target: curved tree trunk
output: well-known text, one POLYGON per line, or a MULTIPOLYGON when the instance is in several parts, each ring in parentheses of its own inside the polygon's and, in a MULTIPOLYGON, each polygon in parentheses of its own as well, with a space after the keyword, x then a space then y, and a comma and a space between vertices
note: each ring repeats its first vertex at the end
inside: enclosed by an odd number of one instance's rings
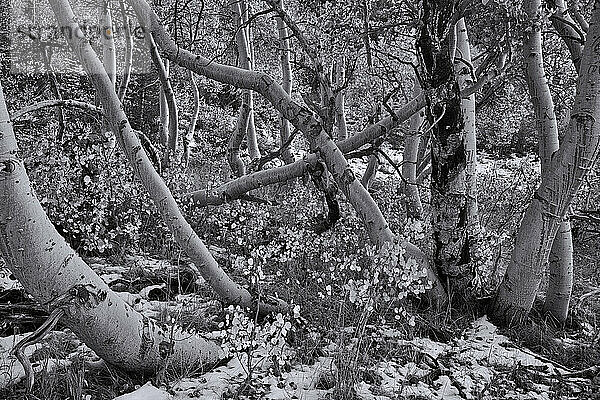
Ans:
MULTIPOLYGON (((111 125, 121 147, 133 168, 134 173, 138 177, 152 199, 176 241, 191 259, 207 282, 225 302, 255 308, 257 305, 248 291, 233 281, 219 266, 204 244, 183 216, 167 186, 155 170, 141 144, 137 134, 132 128, 126 115, 97 56, 87 40, 79 40, 85 37, 77 23, 70 6, 67 0, 49 0, 62 32, 72 32, 66 37, 71 49, 75 52, 97 91, 107 119, 111 125)), ((260 312, 267 313, 274 309, 279 310, 285 305, 273 299, 263 299, 271 303, 260 303, 260 312)))
MULTIPOLYGON (((523 38, 523 55, 526 77, 530 96, 534 109, 539 140, 539 150, 542 174, 546 173, 550 167, 552 156, 559 148, 559 136, 553 101, 544 70, 541 30, 538 20, 542 12, 541 0, 526 0, 523 4, 523 9, 527 16, 532 29, 526 29, 523 38)), ((565 220, 560 225, 559 230, 560 234, 554 240, 548 261, 549 261, 550 277, 545 307, 545 311, 555 318, 560 324, 566 320, 571 291, 573 268, 572 241, 571 235, 570 222, 565 220)), ((546 259, 542 264, 546 266, 546 259)))
POLYGON ((193 140, 200 107, 200 99, 198 87, 195 80, 193 71, 189 71, 190 82, 192 87, 192 90, 194 101, 192 113, 192 117, 190 123, 187 134, 183 137, 183 152, 182 161, 184 166, 188 166, 191 151, 190 146, 193 140))
POLYGON ((243 100, 239 110, 236 126, 228 142, 227 153, 227 160, 234 176, 240 177, 246 174, 246 166, 240 155, 241 151, 240 150, 241 145, 248 129, 249 117, 250 109, 248 104, 250 92, 247 89, 242 95, 243 100))
POLYGON ((560 223, 559 228, 554 240, 549 257, 549 276, 548 285, 544 307, 544 313, 553 317, 555 321, 560 324, 564 324, 567 318, 573 285, 573 247, 571 227, 570 221, 565 217, 562 223, 560 223))
POLYGON ((42 109, 46 107, 56 107, 57 105, 63 107, 72 107, 77 108, 91 112, 96 113, 103 114, 102 109, 92 104, 79 101, 75 100, 46 100, 34 104, 29 106, 24 107, 16 111, 11 114, 11 120, 14 121, 20 118, 29 113, 42 109))
MULTIPOLYGON (((240 155, 241 151, 240 148, 244 139, 247 135, 250 121, 250 105, 252 94, 250 90, 244 90, 242 94, 242 102, 239 109, 236 126, 228 142, 227 155, 228 162, 234 176, 239 177, 245 175, 246 171, 245 164, 240 155)), ((237 1, 231 4, 234 22, 234 28, 237 30, 236 35, 236 45, 238 53, 238 59, 240 67, 247 70, 250 70, 250 56, 248 53, 248 42, 246 36, 246 30, 243 26, 243 12, 240 3, 237 1)))
POLYGON ((96 273, 75 253, 58 233, 43 210, 31 186, 23 164, 17 157, 17 145, 7 111, 2 89, 0 85, 0 251, 8 267, 23 286, 39 303, 49 304, 50 309, 60 307, 65 310, 64 323, 85 343, 107 362, 128 370, 155 373, 165 367, 180 370, 197 367, 209 367, 218 362, 222 355, 221 347, 179 327, 170 328, 161 326, 136 311, 108 287, 96 273))
MULTIPOLYGON (((479 219, 477 192, 477 158, 475 112, 475 93, 461 99, 464 127, 464 146, 466 158, 465 167, 465 178, 467 209, 467 230, 470 261, 476 265, 481 261, 480 241, 481 237, 481 227, 479 219)), ((476 80, 472 68, 471 52, 467 29, 464 18, 460 18, 456 25, 456 45, 457 57, 454 62, 457 80, 461 90, 474 85, 476 80)))
MULTIPOLYGON (((292 100, 279 84, 269 75, 209 62, 206 58, 177 47, 161 25, 156 15, 144 0, 130 0, 138 16, 140 24, 148 31, 152 33, 166 56, 176 63, 197 73, 224 83, 234 84, 242 89, 251 89, 261 94, 298 129, 303 132, 314 148, 318 150, 332 176, 361 219, 372 242, 379 246, 395 238, 377 204, 356 178, 342 152, 326 132, 310 110, 292 100)), ((413 258, 428 271, 428 276, 434 284, 434 296, 444 302, 445 295, 437 277, 429 266, 427 258, 418 248, 409 243, 404 243, 407 256, 413 258)))
MULTIPOLYGON (((532 307, 555 236, 573 198, 597 158, 599 147, 600 128, 597 122, 600 118, 600 47, 594 45, 600 41, 600 2, 595 0, 591 23, 584 48, 575 98, 567 131, 558 150, 552 156, 547 168, 542 175, 542 182, 526 211, 520 226, 509 266, 490 310, 490 315, 497 320, 509 324, 519 324, 526 318, 532 307)), ((540 30, 540 26, 534 23, 532 34, 540 30)), ((530 9, 537 12, 537 8, 529 3, 530 9)))
POLYGON ((163 164, 167 169, 169 165, 171 153, 175 155, 178 137, 178 109, 173 88, 169 76, 169 60, 163 61, 151 35, 146 33, 144 37, 149 50, 152 61, 157 70, 158 75, 161 85, 160 98, 161 144, 167 146, 164 157, 163 164))
MULTIPOLYGON (((290 52, 289 33, 287 28, 281 17, 276 16, 276 20, 278 32, 280 49, 280 61, 282 72, 282 86, 288 95, 292 93, 292 71, 290 61, 290 52)), ((288 140, 290 136, 290 129, 289 122, 284 116, 280 114, 280 145, 283 146, 288 140)), ((294 157, 289 146, 282 152, 281 157, 285 164, 290 164, 294 162, 294 157)), ((284 5, 283 0, 280 0, 280 7, 284 10, 284 5)))
MULTIPOLYGON (((409 133, 405 136, 402 167, 402 175, 404 182, 404 189, 407 219, 422 219, 423 209, 417 183, 417 161, 424 117, 424 111, 420 110, 411 116, 410 121, 409 133)), ((416 97, 421 95, 421 86, 416 76, 414 82, 413 95, 416 97)))

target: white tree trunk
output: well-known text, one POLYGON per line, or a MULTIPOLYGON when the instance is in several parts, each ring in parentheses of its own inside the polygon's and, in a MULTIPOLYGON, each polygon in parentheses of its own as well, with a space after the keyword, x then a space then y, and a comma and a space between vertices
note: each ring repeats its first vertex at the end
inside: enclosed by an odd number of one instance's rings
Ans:
MULTIPOLYGON (((480 247, 481 229, 479 218, 477 194, 477 157, 475 111, 475 93, 461 99, 461 105, 463 117, 464 147, 466 159, 465 170, 465 179, 467 202, 467 226, 468 242, 471 262, 476 264, 481 261, 480 247)), ((472 62, 470 45, 465 21, 463 17, 456 23, 456 57, 454 61, 456 77, 461 91, 475 84, 475 77, 471 68, 472 62)))
POLYGON ((570 53, 575 69, 579 71, 581 62, 582 52, 582 45, 579 40, 579 36, 574 27, 578 26, 568 13, 566 4, 564 0, 554 0, 553 3, 555 8, 554 12, 550 18, 553 26, 557 32, 562 38, 570 53))
MULTIPOLYGON (((160 144, 166 147, 168 146, 169 134, 169 109, 167 101, 167 97, 164 89, 162 83, 159 92, 159 110, 160 130, 159 141, 160 139, 160 144)), ((166 73, 168 77, 169 68, 169 63, 167 59, 163 64, 165 73, 166 73)))
MULTIPOLYGON (((558 150, 552 156, 547 168, 542 175, 542 182, 526 212, 520 226, 509 265, 492 306, 490 313, 493 318, 508 324, 520 323, 526 318, 532 307, 555 236, 572 200, 598 155, 600 130, 596 121, 600 120, 600 47, 594 45, 600 41, 600 2, 595 0, 591 23, 584 48, 575 98, 567 131, 558 150)), ((541 28, 534 25, 532 34, 541 28)))
MULTIPOLYGON (((417 181, 417 166, 419 146, 422 132, 422 127, 424 119, 424 111, 420 110, 411 116, 410 121, 409 133, 405 136, 402 167, 402 174, 403 178, 406 210, 408 219, 422 219, 423 209, 420 197, 417 181)), ((414 80, 413 96, 417 97, 421 95, 421 86, 416 76, 414 80)))
POLYGON ((184 166, 188 166, 191 152, 191 143, 193 142, 196 125, 198 118, 200 107, 200 99, 198 87, 195 80, 193 71, 189 71, 190 83, 192 87, 192 91, 194 100, 191 120, 188 129, 187 133, 183 139, 183 152, 182 161, 184 166))
MULTIPOLYGON (((197 366, 213 366, 223 355, 219 346, 193 333, 187 332, 178 327, 163 327, 138 313, 119 296, 110 289, 94 271, 75 253, 58 233, 43 210, 31 186, 23 164, 17 157, 17 145, 7 111, 3 93, 0 85, 0 251, 8 267, 23 286, 39 303, 49 304, 50 310, 61 306, 66 312, 62 321, 85 343, 107 362, 128 370, 154 373, 165 367, 180 370, 197 366), (61 302, 57 299, 62 296, 67 296, 61 302)), ((110 84, 105 74, 108 89, 110 84)))

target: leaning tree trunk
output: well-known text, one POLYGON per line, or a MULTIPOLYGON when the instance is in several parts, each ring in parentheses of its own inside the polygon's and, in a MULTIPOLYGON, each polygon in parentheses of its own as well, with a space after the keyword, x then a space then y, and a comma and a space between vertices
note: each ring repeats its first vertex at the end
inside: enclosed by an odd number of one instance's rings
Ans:
MULTIPOLYGON (((282 87, 288 95, 291 94, 292 88, 292 72, 290 60, 290 52, 289 33, 287 28, 281 17, 276 16, 276 20, 278 32, 280 48, 280 61, 282 72, 282 87)), ((288 140, 290 136, 290 128, 289 121, 280 113, 280 145, 283 146, 288 140)), ((283 150, 281 157, 285 164, 290 164, 294 162, 294 157, 289 146, 283 150)), ((283 0, 280 0, 280 7, 284 10, 284 5, 283 0)))
POLYGON ((542 181, 525 213, 519 229, 509 265, 490 310, 491 317, 504 324, 517 324, 524 321, 532 307, 555 236, 573 198, 597 158, 599 147, 600 129, 597 122, 600 118, 600 47, 596 46, 600 39, 600 1, 596 0, 582 58, 575 98, 567 131, 558 150, 552 156, 548 166, 542 175, 542 181))
MULTIPOLYGON (((313 148, 317 149, 325 162, 328 170, 364 224, 370 238, 375 245, 380 246, 395 239, 395 235, 391 231, 377 204, 356 178, 342 152, 323 128, 313 113, 305 107, 295 102, 271 76, 265 74, 210 62, 204 57, 194 54, 177 46, 166 32, 155 14, 144 0, 129 0, 135 9, 141 26, 152 34, 166 56, 176 63, 197 73, 224 83, 233 84, 244 89, 251 89, 261 94, 298 129, 305 134, 313 148)), ((430 267, 426 256, 415 245, 405 242, 406 257, 414 258, 418 265, 422 265, 433 283, 433 297, 440 301, 445 301, 445 294, 436 275, 430 267)), ((365 138, 363 137, 347 141, 349 146, 365 138)), ((411 106, 417 106, 424 99, 418 99, 411 106)))
MULTIPOLYGON (((60 307, 65 311, 63 321, 81 340, 107 362, 130 371, 154 373, 166 367, 185 371, 196 366, 211 367, 221 358, 222 352, 219 346, 193 333, 184 331, 179 327, 166 327, 140 314, 109 288, 97 274, 75 253, 58 233, 46 215, 33 190, 23 164, 17 157, 17 145, 0 84, 0 252, 8 267, 29 294, 42 304, 47 304, 51 310, 60 307)), ((108 89, 110 83, 105 75, 108 89)))
MULTIPOLYGON (((475 94, 460 99, 464 124, 464 146, 466 158, 465 169, 465 178, 467 209, 466 213, 468 242, 471 262, 476 265, 481 262, 482 255, 480 247, 481 229, 479 218, 477 192, 477 160, 475 112, 475 94)), ((465 21, 463 17, 456 23, 456 46, 457 56, 454 61, 455 70, 460 89, 463 90, 474 85, 476 80, 472 70, 471 50, 465 21)))
POLYGON ((62 32, 72 32, 65 37, 71 48, 75 52, 99 95, 107 119, 111 125, 121 147, 129 161, 137 178, 141 181, 177 242, 190 258, 207 282, 225 302, 255 308, 259 307, 261 313, 268 313, 274 309, 279 310, 286 305, 276 299, 264 298, 265 303, 257 305, 250 293, 232 280, 219 266, 204 244, 183 216, 170 191, 152 165, 128 119, 97 56, 88 41, 79 39, 85 37, 77 23, 68 0, 49 0, 62 32))
MULTIPOLYGON (((528 18, 528 22, 531 29, 525 29, 523 40, 523 57, 525 68, 525 74, 530 96, 534 109, 539 140, 539 148, 542 175, 550 169, 552 156, 559 148, 559 136, 553 101, 544 70, 544 66, 540 19, 542 15, 541 0, 525 0, 523 4, 523 9, 528 18)), ((546 302, 543 309, 560 323, 566 321, 573 279, 573 264, 572 243, 570 221, 564 220, 560 225, 549 255, 549 281, 546 302)))
MULTIPOLYGON (((420 110, 410 118, 410 125, 408 134, 405 136, 402 166, 402 175, 404 187, 405 201, 408 220, 422 219, 423 209, 417 183, 417 167, 418 155, 424 117, 423 111, 420 110)), ((414 82, 413 95, 416 97, 421 95, 421 87, 417 77, 415 77, 414 82)))
POLYGON ((449 285, 449 294, 457 294, 459 300, 468 295, 470 283, 474 277, 474 270, 470 258, 467 217, 468 210, 465 179, 466 157, 464 139, 464 126, 460 92, 453 68, 453 44, 449 32, 455 28, 450 26, 454 8, 453 1, 449 0, 438 2, 424 0, 420 32, 417 44, 420 60, 422 84, 430 105, 427 110, 428 122, 432 129, 431 156, 432 171, 431 176, 431 202, 433 241, 433 259, 439 274, 449 285))

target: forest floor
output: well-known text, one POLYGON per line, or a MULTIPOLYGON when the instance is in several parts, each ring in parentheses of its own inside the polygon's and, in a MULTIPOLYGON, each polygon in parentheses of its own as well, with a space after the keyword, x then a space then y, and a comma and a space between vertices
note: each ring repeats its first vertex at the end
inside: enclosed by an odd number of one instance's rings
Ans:
MULTIPOLYGON (((596 265, 600 244, 596 232, 587 232, 576 239, 575 286, 569 321, 563 330, 554 329, 534 312, 531 324, 517 331, 499 330, 477 309, 461 315, 427 311, 417 316, 415 329, 402 329, 398 324, 378 325, 361 322, 361 314, 341 320, 336 310, 317 305, 325 295, 318 293, 306 294, 300 318, 284 319, 280 315, 270 322, 271 326, 289 332, 284 341, 272 335, 273 330, 251 330, 252 339, 238 352, 231 336, 231 317, 236 311, 222 307, 192 265, 184 258, 165 260, 146 255, 128 256, 120 259, 88 258, 87 262, 105 281, 139 312, 163 322, 175 322, 229 344, 230 355, 222 364, 205 373, 198 371, 175 374, 163 371, 154 376, 132 376, 104 363, 72 333, 60 325, 40 342, 25 350, 36 372, 33 394, 25 395, 24 369, 10 353, 12 347, 45 320, 47 313, 22 291, 18 282, 0 264, 0 399, 120 399, 124 400, 201 399, 378 399, 600 399, 600 328, 597 319, 600 314, 600 277, 596 265), (324 323, 326 319, 335 320, 334 329, 324 323)), ((519 174, 526 176, 519 160, 505 161, 500 169, 494 160, 480 161, 481 184, 490 188, 504 178, 504 189, 482 191, 481 219, 489 231, 514 223, 497 216, 513 213, 498 201, 511 196, 518 198, 520 192, 512 186, 519 174)), ((306 292, 308 288, 296 281, 298 286, 288 291, 306 292)), ((270 282, 280 279, 265 271, 264 281, 270 282)), ((210 248, 218 255, 233 246, 210 248)), ((231 258, 229 265, 235 264, 235 254, 220 254, 231 258)), ((498 252, 498 259, 506 257, 507 249, 498 252)), ((391 169, 382 179, 395 173, 391 169)), ((295 284, 288 278, 288 287, 295 284)))
MULTIPOLYGON (((587 323, 577 329, 548 339, 538 332, 535 340, 529 335, 515 335, 510 339, 484 317, 475 318, 464 330, 445 341, 437 341, 427 337, 405 338, 405 333, 392 328, 377 330, 379 336, 368 338, 381 348, 380 356, 358 370, 344 372, 351 375, 352 389, 358 399, 536 399, 599 398, 600 381, 598 365, 581 365, 582 361, 564 359, 565 354, 582 356, 583 348, 597 343, 597 328, 587 323)), ((251 398, 280 399, 320 399, 331 398, 342 389, 339 381, 344 363, 351 364, 352 342, 342 349, 334 341, 322 342, 309 363, 302 363, 298 353, 304 349, 287 344, 266 348, 258 346, 250 351, 236 353, 224 364, 207 373, 195 376, 163 376, 147 382, 145 377, 127 375, 105 364, 67 329, 59 329, 46 336, 43 341, 27 348, 26 353, 30 358, 36 372, 35 395, 41 399, 111 399, 121 395, 122 400, 251 398), (282 365, 272 356, 287 354, 282 365), (253 357, 249 365, 248 354, 253 357)), ((145 315, 163 321, 176 316, 180 319, 202 321, 207 337, 216 336, 224 316, 219 302, 199 294, 169 292, 169 275, 181 268, 166 261, 141 256, 130 257, 127 264, 122 266, 112 265, 101 259, 88 260, 90 264, 110 286, 119 290, 124 299, 145 315)), ((24 398, 24 369, 10 353, 12 346, 27 334, 7 334, 0 341, 0 389, 0 398, 9 399, 24 398)), ((4 296, 20 288, 4 269, 0 283, 4 296)), ((36 313, 26 312, 12 312, 12 318, 36 319, 36 313)), ((578 308, 587 298, 579 296, 574 302, 578 308)), ((349 325, 343 329, 350 332, 357 327, 349 325)), ((195 282, 202 285, 202 278, 195 282)))

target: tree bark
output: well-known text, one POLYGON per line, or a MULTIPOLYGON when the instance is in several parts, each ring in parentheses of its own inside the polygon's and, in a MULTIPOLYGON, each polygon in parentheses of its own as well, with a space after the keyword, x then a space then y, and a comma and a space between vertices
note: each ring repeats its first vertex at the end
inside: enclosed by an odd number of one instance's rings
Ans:
POLYGON ((82 32, 67 0, 49 0, 62 32, 68 33, 65 38, 77 56, 96 89, 103 106, 107 120, 111 125, 121 147, 133 168, 134 173, 138 177, 152 199, 175 240, 191 259, 207 282, 224 301, 230 304, 238 304, 244 307, 259 308, 261 313, 267 313, 274 310, 280 310, 286 305, 276 299, 264 298, 265 302, 257 305, 250 293, 232 280, 219 266, 204 244, 183 216, 170 191, 152 165, 136 133, 132 128, 120 102, 97 56, 82 32))
POLYGON ((526 211, 517 235, 515 245, 508 268, 490 310, 490 316, 503 324, 518 324, 524 321, 532 307, 550 251, 561 221, 565 216, 572 200, 587 174, 592 167, 598 155, 600 131, 597 122, 600 118, 600 48, 595 45, 600 39, 600 2, 595 0, 591 23, 584 48, 575 98, 567 131, 558 150, 552 156, 547 168, 542 175, 542 182, 526 211))
MULTIPOLYGON (((65 310, 64 322, 78 337, 107 362, 131 371, 155 373, 163 368, 182 370, 195 367, 210 367, 221 359, 222 352, 219 346, 193 333, 184 331, 179 327, 164 327, 138 313, 109 288, 69 246, 56 230, 43 210, 32 188, 23 164, 17 157, 17 145, 7 111, 3 93, 0 85, 0 251, 8 267, 23 286, 39 303, 46 304, 52 309, 60 307, 65 310)), ((107 89, 111 88, 105 74, 107 89)))
MULTIPOLYGON (((152 33, 166 56, 176 63, 206 77, 244 89, 251 89, 261 94, 298 129, 303 132, 325 162, 328 170, 365 225, 368 234, 372 242, 378 246, 395 238, 377 204, 356 178, 342 152, 330 137, 310 110, 292 100, 288 94, 269 75, 209 62, 206 58, 177 47, 165 31, 154 13, 144 0, 130 0, 138 16, 140 24, 152 33)), ((410 243, 405 243, 406 256, 413 258, 428 271, 429 278, 434 284, 435 296, 443 300, 445 295, 436 275, 429 266, 427 258, 420 250, 410 243)))
MULTIPOLYGON (((277 16, 275 17, 277 25, 280 48, 280 61, 282 72, 282 86, 285 92, 290 95, 292 91, 293 80, 292 75, 292 71, 290 61, 290 53, 289 32, 284 22, 281 17, 277 16)), ((280 112, 280 145, 283 146, 288 140, 290 136, 290 129, 289 122, 280 112)), ((281 157, 285 164, 292 164, 295 160, 289 146, 282 153, 281 157)), ((283 0, 280 0, 279 6, 284 10, 284 5, 283 0)))
POLYGON ((420 31, 417 44, 420 60, 422 84, 430 105, 427 109, 427 118, 432 131, 431 152, 431 199, 433 242, 433 257, 434 263, 442 279, 448 281, 450 294, 456 294, 459 301, 469 296, 469 285, 474 277, 474 269, 470 259, 467 217, 468 210, 465 179, 466 157, 464 141, 464 126, 460 92, 453 65, 454 43, 450 40, 453 35, 447 33, 455 29, 451 20, 454 10, 454 2, 450 0, 440 1, 424 0, 420 31))
MULTIPOLYGON (((407 217, 409 220, 422 219, 423 209, 417 183, 417 161, 424 117, 424 111, 420 110, 411 116, 410 121, 409 133, 405 137, 402 166, 402 174, 404 182, 405 206, 406 204, 407 217)), ((421 95, 421 86, 416 76, 414 82, 413 94, 416 98, 421 95)))
MULTIPOLYGON (((245 164, 240 155, 241 151, 240 148, 244 138, 248 136, 248 129, 250 121, 252 94, 250 90, 244 90, 242 94, 242 103, 238 112, 238 116, 236 126, 229 139, 227 151, 227 160, 235 178, 245 175, 246 171, 245 164)), ((246 36, 246 30, 243 26, 243 11, 240 2, 236 1, 231 4, 236 32, 236 43, 238 54, 238 61, 241 68, 250 70, 250 56, 248 52, 248 42, 246 36)), ((250 140, 248 140, 248 146, 250 146, 250 140)))
POLYGON ((187 134, 183 137, 183 154, 182 159, 183 165, 187 167, 189 160, 191 152, 190 146, 193 140, 196 126, 198 118, 200 107, 200 99, 198 87, 195 80, 193 71, 189 71, 190 82, 192 87, 192 91, 194 100, 192 113, 192 117, 190 123, 187 134))

